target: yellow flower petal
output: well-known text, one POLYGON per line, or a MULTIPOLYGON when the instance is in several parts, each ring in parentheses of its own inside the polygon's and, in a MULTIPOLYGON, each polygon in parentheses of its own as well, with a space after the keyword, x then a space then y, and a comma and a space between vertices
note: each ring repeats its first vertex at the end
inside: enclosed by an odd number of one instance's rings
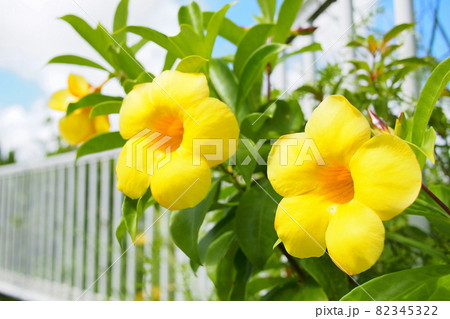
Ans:
MULTIPOLYGON (((171 210, 176 210, 193 207, 202 201, 208 192, 211 182, 211 172, 207 162, 203 157, 196 157, 190 152, 180 147, 177 151, 171 153, 169 162, 159 166, 152 177, 151 188, 152 194, 155 200, 164 207, 171 210)), ((165 163, 162 160, 160 164, 165 163)))
POLYGON ((306 126, 305 131, 309 137, 311 137, 317 146, 327 165, 330 164, 339 163, 343 165, 347 165, 353 155, 361 145, 369 139, 371 133, 369 124, 361 112, 349 103, 343 96, 334 95, 325 99, 313 112, 306 126))
POLYGON ((148 123, 150 120, 150 111, 152 107, 149 97, 151 83, 143 83, 135 86, 131 92, 124 98, 120 112, 119 125, 121 134, 123 138, 128 139, 137 134, 148 127, 148 123))
POLYGON ((182 143, 182 147, 194 151, 200 151, 200 154, 204 155, 210 166, 215 166, 225 161, 236 152, 239 133, 239 127, 236 118, 227 105, 215 98, 204 98, 196 105, 190 107, 188 113, 184 115, 184 133, 182 143))
POLYGON ((202 74, 183 73, 176 71, 165 71, 153 80, 151 88, 150 98, 154 105, 178 110, 184 113, 189 113, 188 109, 195 103, 200 100, 209 96, 209 90, 206 77, 202 74))
POLYGON ((67 109, 68 104, 76 101, 77 99, 76 97, 72 95, 68 89, 64 89, 56 92, 52 95, 49 101, 48 105, 53 109, 61 111, 66 111, 67 109))
MULTIPOLYGON (((143 170, 138 170, 136 167, 136 162, 127 163, 127 149, 129 153, 133 150, 133 154, 136 155, 134 150, 131 148, 133 148, 132 142, 128 141, 124 146, 119 156, 116 166, 117 188, 123 193, 129 197, 133 199, 139 198, 145 194, 150 185, 151 176, 147 172, 143 170)), ((133 156, 133 160, 135 157, 133 156)))
POLYGON ((102 133, 108 132, 110 128, 110 124, 109 119, 107 115, 103 115, 105 116, 96 116, 91 119, 91 120, 93 123, 95 130, 95 135, 102 133))
POLYGON ((78 109, 69 115, 61 118, 59 122, 59 126, 61 137, 68 143, 72 145, 78 144, 86 140, 95 134, 94 128, 89 116, 91 108, 82 108, 78 109))
POLYGON ((383 220, 388 220, 399 214, 415 201, 420 191, 422 179, 419 165, 413 152, 405 142, 396 136, 388 134, 382 134, 374 137, 367 142, 359 149, 350 162, 350 169, 354 184, 355 200, 371 208, 383 220))
POLYGON ((324 166, 320 166, 320 154, 314 155, 314 144, 308 142, 307 137, 305 133, 297 133, 282 136, 273 145, 268 157, 268 166, 267 170, 269 179, 275 191, 279 194, 285 197, 297 196, 312 190, 316 188, 319 184, 318 177, 320 170, 324 166))
POLYGON ((378 216, 369 208, 357 202, 353 201, 352 203, 337 206, 337 210, 331 219, 326 234, 326 244, 331 258, 337 266, 350 275, 358 274, 372 267, 378 259, 383 251, 385 230, 382 222, 378 216))
POLYGON ((80 98, 88 94, 89 92, 89 84, 84 77, 80 76, 81 75, 70 74, 68 78, 68 89, 72 95, 76 96, 76 97, 80 98))
POLYGON ((324 254, 326 245, 325 242, 325 234, 331 215, 328 210, 331 204, 322 198, 313 193, 309 193, 298 197, 283 198, 279 204, 277 209, 275 221, 275 228, 279 238, 283 243, 288 253, 293 256, 300 258, 318 257, 324 254))

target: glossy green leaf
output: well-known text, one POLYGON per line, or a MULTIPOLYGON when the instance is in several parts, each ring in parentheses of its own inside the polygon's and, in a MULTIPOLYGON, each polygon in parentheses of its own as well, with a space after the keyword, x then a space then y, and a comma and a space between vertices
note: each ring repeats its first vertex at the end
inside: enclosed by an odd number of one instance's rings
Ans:
MULTIPOLYGON (((115 32, 121 29, 126 26, 128 17, 128 8, 129 0, 121 0, 118 5, 115 14, 113 24, 113 32, 115 32)), ((114 35, 115 39, 120 43, 126 43, 126 33, 119 33, 114 35)))
POLYGON ((127 47, 128 46, 124 43, 119 46, 121 47, 115 45, 110 47, 109 49, 112 53, 113 60, 116 66, 124 73, 126 77, 130 79, 134 79, 138 77, 145 69, 139 61, 135 57, 131 49, 127 47))
POLYGON ((238 248, 233 232, 229 231, 220 236, 212 242, 207 252, 205 260, 205 264, 208 276, 215 285, 218 297, 222 300, 229 300, 230 291, 231 291, 234 274, 234 268, 233 263, 236 252, 238 248))
POLYGON ((194 1, 187 6, 181 6, 178 12, 178 20, 180 25, 185 24, 189 24, 202 39, 204 35, 203 22, 203 16, 199 5, 194 1))
POLYGON ((180 32, 175 36, 169 38, 175 43, 178 48, 180 48, 183 54, 180 58, 190 55, 198 55, 203 57, 207 57, 206 49, 205 46, 206 40, 204 41, 194 30, 190 25, 184 24, 180 26, 180 32))
MULTIPOLYGON (((244 178, 247 188, 251 186, 252 180, 252 175, 256 169, 257 163, 251 154, 247 146, 243 143, 241 138, 240 144, 239 142, 238 147, 235 157, 236 157, 236 169, 240 175, 244 178)), ((246 139, 245 143, 249 143, 250 145, 254 146, 255 143, 251 140, 244 138, 246 139)))
MULTIPOLYGON (((447 59, 441 62, 433 71, 427 80, 420 94, 413 117, 412 136, 411 142, 422 148, 427 125, 437 101, 446 85, 450 80, 450 58, 447 59)), ((416 153, 416 154, 420 160, 421 155, 416 153)))
POLYGON ((252 54, 247 60, 244 66, 239 79, 239 87, 236 105, 239 107, 247 96, 252 88, 256 81, 261 78, 263 70, 269 61, 273 58, 279 53, 287 47, 281 44, 274 43, 272 44, 267 44, 263 45, 252 54))
POLYGON ((291 28, 297 16, 303 1, 301 0, 284 0, 280 8, 280 9, 274 34, 273 41, 280 43, 285 43, 290 34, 291 28))
POLYGON ((212 186, 206 198, 199 204, 195 207, 173 212, 171 213, 170 224, 170 230, 171 236, 174 242, 187 256, 198 264, 202 264, 199 253, 198 244, 199 231, 205 217, 214 200, 216 199, 219 188, 219 183, 215 182, 212 186))
POLYGON ((173 55, 179 58, 183 58, 184 54, 182 50, 175 44, 173 40, 164 34, 160 32, 150 28, 141 26, 128 26, 117 32, 130 32, 136 34, 149 41, 151 41, 165 49, 173 55))
POLYGON ((118 242, 122 250, 122 251, 126 250, 126 239, 127 229, 126 224, 124 219, 122 218, 120 223, 116 229, 115 235, 118 242))
POLYGON ((206 30, 205 46, 206 54, 205 58, 210 58, 212 53, 215 41, 219 33, 223 23, 227 10, 234 4, 232 3, 227 4, 218 11, 212 15, 208 23, 206 30))
POLYGON ((242 39, 238 46, 235 56, 233 69, 234 69, 235 74, 239 77, 246 62, 253 52, 257 50, 261 45, 265 44, 270 34, 274 27, 274 24, 258 24, 253 27, 247 31, 245 35, 242 39))
POLYGON ((349 301, 354 300, 362 300, 371 301, 373 297, 377 301, 425 301, 450 300, 450 265, 434 265, 418 268, 405 270, 384 275, 373 279, 352 290, 351 292, 344 296, 341 300, 349 301))
POLYGON ((267 181, 266 182, 255 185, 244 193, 236 212, 236 234, 239 245, 252 264, 257 268, 261 269, 267 260, 273 253, 273 243, 277 240, 277 236, 274 227, 275 212, 277 208, 277 203, 281 197, 275 192, 267 181))
POLYGON ((266 22, 270 23, 274 22, 274 18, 276 7, 276 0, 258 0, 258 3, 261 10, 264 18, 266 22))
POLYGON ((209 60, 197 55, 192 55, 184 58, 180 61, 176 68, 177 71, 188 73, 199 73, 209 60))
POLYGON ((89 107, 93 106, 99 103, 109 101, 122 101, 123 97, 117 97, 113 96, 103 95, 99 93, 92 93, 85 96, 76 102, 72 103, 69 104, 67 110, 66 114, 69 115, 76 110, 80 108, 89 107))
POLYGON ((346 274, 339 269, 332 261, 328 255, 324 255, 321 257, 316 257, 312 258, 300 259, 300 267, 304 270, 320 285, 328 297, 329 300, 338 300, 347 293, 349 292, 350 288, 348 279, 346 274))
POLYGON ((98 104, 93 107, 90 113, 90 118, 101 115, 106 115, 110 114, 119 113, 122 105, 122 101, 105 101, 107 102, 102 102, 98 104))
POLYGON ((123 221, 124 219, 126 228, 133 243, 136 239, 138 227, 138 223, 145 209, 146 203, 150 200, 151 196, 150 190, 146 190, 148 191, 140 198, 135 200, 125 196, 122 208, 123 221))
POLYGON ((209 68, 210 78, 215 90, 221 99, 223 101, 230 107, 233 112, 237 111, 236 110, 236 101, 238 89, 238 83, 236 78, 232 71, 229 68, 226 62, 221 59, 211 59, 209 64, 209 68))
POLYGON ((47 63, 53 63, 72 64, 77 65, 86 66, 110 72, 108 70, 99 64, 88 59, 79 56, 73 55, 61 55, 53 58, 47 63))
POLYGON ((83 156, 108 150, 115 149, 121 147, 125 144, 126 140, 122 138, 119 132, 108 132, 106 133, 99 134, 91 138, 82 144, 77 150, 76 158, 78 159, 83 156))
MULTIPOLYGON (((236 45, 240 42, 245 33, 244 29, 225 17, 223 20, 219 30, 219 35, 230 42, 236 45)), ((215 12, 203 12, 204 27, 206 28, 215 12)))
POLYGON ((384 35, 383 39, 383 43, 385 43, 385 44, 391 40, 405 30, 413 27, 414 25, 415 24, 407 23, 403 23, 405 24, 400 24, 395 26, 384 35))

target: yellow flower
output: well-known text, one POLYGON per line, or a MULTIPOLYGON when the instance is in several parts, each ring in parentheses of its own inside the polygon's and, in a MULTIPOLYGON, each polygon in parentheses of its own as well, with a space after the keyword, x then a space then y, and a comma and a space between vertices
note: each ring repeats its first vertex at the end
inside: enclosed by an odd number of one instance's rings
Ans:
POLYGON ((421 171, 413 152, 405 142, 396 136, 385 133, 371 137, 370 126, 364 116, 342 96, 330 96, 315 109, 306 125, 305 132, 282 136, 273 146, 268 159, 268 177, 275 190, 284 197, 279 204, 275 220, 275 228, 280 239, 290 254, 300 258, 317 257, 323 255, 326 247, 334 263, 348 274, 358 274, 372 267, 382 253, 385 233, 382 221, 390 219, 399 214, 417 198, 421 185, 421 171), (320 155, 318 160, 313 148, 302 149, 306 141, 312 141, 320 155))
MULTIPOLYGON (((60 119, 59 126, 61 137, 67 142, 72 145, 78 144, 100 133, 109 131, 110 124, 109 123, 108 116, 97 116, 91 119, 89 117, 92 107, 88 107, 84 108, 78 109, 71 114, 60 119)), ((69 103, 77 101, 84 96, 94 91, 94 89, 81 75, 70 74, 68 78, 68 88, 57 91, 52 96, 49 102, 49 106, 53 109, 66 112, 69 103)))
POLYGON ((217 99, 209 97, 209 90, 206 78, 203 74, 191 74, 174 71, 165 71, 151 82, 138 85, 125 97, 120 112, 119 126, 122 137, 128 140, 119 157, 116 168, 118 189, 132 199, 140 198, 150 187, 154 199, 164 207, 174 210, 195 206, 205 197, 210 187, 211 179, 211 167, 218 165, 226 160, 235 153, 239 131, 237 120, 227 105, 217 99))

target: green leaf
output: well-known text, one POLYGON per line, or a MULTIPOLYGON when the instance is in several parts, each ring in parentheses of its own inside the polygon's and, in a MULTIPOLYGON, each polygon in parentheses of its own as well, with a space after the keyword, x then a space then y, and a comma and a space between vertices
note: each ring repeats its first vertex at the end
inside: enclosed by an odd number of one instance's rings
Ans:
MULTIPOLYGON (((448 58, 441 62, 433 71, 427 80, 420 94, 413 117, 412 136, 411 142, 420 147, 424 146, 423 145, 425 133, 430 118, 437 101, 450 79, 450 58, 448 58)), ((420 159, 422 155, 416 153, 420 159)))
POLYGON ((138 223, 142 215, 145 210, 147 202, 151 199, 151 193, 149 188, 142 197, 138 199, 132 199, 126 196, 124 198, 122 209, 123 219, 125 222, 126 228, 130 236, 133 243, 136 239, 138 228, 138 223))
POLYGON ((276 0, 258 0, 258 3, 261 9, 263 16, 266 21, 266 22, 270 23, 274 22, 274 16, 276 8, 276 0))
POLYGON ((103 95, 99 93, 92 93, 83 97, 79 100, 77 102, 71 103, 69 104, 67 109, 66 114, 69 115, 79 108, 89 107, 93 106, 102 102, 113 101, 122 101, 123 97, 117 97, 113 96, 103 95))
POLYGON ((300 265, 308 274, 312 276, 317 283, 321 286, 330 300, 338 300, 350 290, 349 283, 347 279, 347 275, 338 268, 332 261, 328 255, 321 256, 323 257, 314 258, 300 259, 300 265))
POLYGON ((425 301, 450 300, 450 265, 434 265, 418 268, 405 270, 384 275, 371 280, 354 289, 340 300, 350 301, 355 300, 364 300, 369 301, 373 298, 377 301, 425 301))
POLYGON ((364 47, 364 44, 359 41, 353 40, 354 41, 350 41, 349 44, 348 42, 346 46, 351 47, 364 47))
POLYGON ((199 5, 195 1, 190 4, 186 6, 181 6, 178 12, 178 20, 180 25, 185 24, 190 25, 199 36, 203 38, 204 34, 203 23, 203 16, 199 5))
POLYGON ((196 55, 192 55, 184 58, 180 61, 176 68, 176 70, 181 72, 188 73, 199 73, 208 61, 208 60, 200 56, 196 55))
POLYGON ((224 20, 225 15, 228 10, 234 3, 227 4, 218 11, 212 15, 208 23, 206 30, 207 34, 205 40, 206 58, 210 58, 213 50, 214 45, 216 38, 219 33, 224 20))
MULTIPOLYGON (((127 22, 128 14, 128 6, 129 0, 121 0, 118 5, 115 13, 113 25, 113 32, 115 32, 121 29, 126 26, 127 22)), ((114 35, 115 38, 117 42, 126 44, 126 33, 119 33, 114 35)))
POLYGON ((76 159, 87 155, 104 151, 121 147, 125 144, 126 140, 122 138, 119 132, 108 132, 106 133, 99 134, 91 138, 82 144, 77 150, 76 159))
POLYGON ((101 115, 106 115, 115 113, 119 113, 122 105, 122 101, 106 101, 95 105, 92 109, 90 113, 90 118, 101 115))
POLYGON ((127 229, 126 224, 124 219, 122 218, 120 223, 115 232, 116 238, 120 246, 123 251, 126 250, 126 237, 127 229))
POLYGON ((182 50, 183 54, 180 58, 190 55, 198 55, 206 58, 207 56, 205 45, 206 42, 198 35, 190 25, 184 24, 180 26, 180 31, 177 35, 169 38, 182 50))
POLYGON ((326 301, 327 297, 324 291, 315 283, 311 280, 309 280, 304 283, 300 284, 297 282, 290 281, 282 284, 269 291, 262 299, 264 301, 326 301))
MULTIPOLYGON (((246 146, 242 142, 238 144, 238 148, 236 154, 236 168, 239 174, 241 174, 246 184, 247 188, 249 188, 251 184, 252 180, 252 175, 256 169, 257 163, 255 159, 254 159, 246 146)), ((255 143, 251 140, 247 140, 246 143, 250 143, 253 147, 255 143)))
POLYGON ((229 231, 220 236, 212 242, 207 252, 205 260, 205 264, 208 276, 215 285, 218 297, 222 300, 228 300, 231 290, 234 273, 233 261, 234 261, 235 254, 238 248, 233 232, 229 231))
POLYGON ((281 63, 287 59, 298 54, 300 54, 306 52, 311 52, 318 51, 322 50, 322 46, 319 43, 315 42, 314 43, 307 45, 304 47, 291 53, 285 54, 277 60, 277 64, 281 63))
POLYGON ((143 71, 136 79, 132 80, 128 79, 123 82, 122 85, 126 94, 128 94, 134 87, 134 86, 138 84, 152 82, 155 77, 154 75, 149 72, 143 71))
POLYGON ((114 65, 111 55, 108 49, 112 42, 111 38, 108 35, 100 26, 94 29, 87 23, 82 19, 74 15, 67 15, 60 18, 70 24, 80 36, 98 52, 106 61, 112 65, 114 65))
POLYGON ((177 57, 169 52, 166 53, 165 63, 164 61, 163 71, 168 70, 170 70, 174 64, 177 59, 177 57))
POLYGON ((395 26, 384 35, 383 39, 383 43, 385 44, 391 40, 403 31, 407 29, 411 28, 415 25, 411 23, 403 23, 405 24, 400 24, 396 26, 395 26))
POLYGON ((170 224, 170 232, 174 242, 187 256, 198 264, 202 264, 199 253, 198 246, 198 242, 199 230, 208 211, 217 196, 219 188, 219 182, 216 181, 212 186, 206 198, 199 204, 195 207, 173 212, 171 213, 170 224))
POLYGON ((173 40, 164 34, 160 32, 153 29, 141 26, 128 26, 118 31, 119 32, 130 32, 136 34, 149 41, 151 41, 165 49, 173 55, 179 58, 183 58, 184 54, 180 48, 175 44, 173 40))
POLYGON ((232 284, 230 296, 230 300, 246 300, 246 291, 247 283, 252 273, 252 266, 246 257, 242 252, 242 250, 238 249, 235 255, 234 262, 234 266, 236 270, 236 274, 232 284))
POLYGON ((280 8, 279 14, 278 16, 276 28, 274 34, 273 41, 280 43, 285 43, 290 34, 291 28, 297 16, 303 1, 301 0, 284 0, 280 8))
POLYGON ((274 226, 275 213, 277 208, 277 203, 281 197, 275 192, 267 181, 261 184, 256 185, 245 192, 241 199, 236 212, 236 234, 239 245, 252 264, 261 270, 268 258, 272 255, 273 251, 272 247, 277 238, 274 226))
POLYGON ((363 70, 370 74, 371 73, 371 69, 368 63, 364 61, 358 60, 350 60, 348 62, 353 64, 356 70, 363 70))
MULTIPOLYGON (((240 42, 245 33, 245 30, 227 18, 225 17, 223 20, 219 30, 219 35, 230 42, 236 45, 240 42)), ((206 28, 215 12, 203 12, 204 27, 206 28)))
POLYGON ((234 67, 233 67, 235 74, 239 77, 245 64, 248 59, 261 45, 265 44, 270 34, 274 27, 274 24, 258 24, 251 28, 247 32, 239 44, 235 56, 234 63, 234 67))
POLYGON ((378 47, 378 44, 375 38, 372 34, 370 34, 367 39, 368 47, 367 47, 369 51, 373 54, 375 53, 378 47))
POLYGON ((219 96, 231 109, 234 113, 236 110, 236 101, 238 89, 238 83, 236 78, 232 71, 229 68, 226 62, 221 59, 211 59, 209 65, 210 78, 215 90, 219 96))
POLYGON ((95 68, 109 72, 107 69, 100 65, 88 59, 79 56, 73 55, 60 55, 62 56, 57 56, 48 61, 49 64, 52 63, 72 64, 91 67, 95 68))
POLYGON ((273 43, 263 45, 252 54, 247 60, 244 66, 239 79, 239 87, 236 105, 239 107, 247 96, 252 88, 256 81, 261 78, 263 69, 271 59, 287 47, 281 44, 273 43))

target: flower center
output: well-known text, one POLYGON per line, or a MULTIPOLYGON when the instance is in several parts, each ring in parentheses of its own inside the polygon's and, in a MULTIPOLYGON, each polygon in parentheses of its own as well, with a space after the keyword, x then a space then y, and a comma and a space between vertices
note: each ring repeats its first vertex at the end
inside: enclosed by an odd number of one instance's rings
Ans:
POLYGON ((324 168, 319 178, 320 182, 319 190, 323 196, 332 202, 338 204, 342 204, 347 203, 353 199, 354 195, 354 189, 353 180, 350 171, 346 167, 339 165, 332 165, 324 168))
POLYGON ((168 115, 158 118, 157 124, 154 128, 154 130, 162 134, 154 140, 152 144, 160 143, 162 144, 157 148, 165 152, 169 146, 171 152, 175 151, 181 144, 183 138, 184 130, 183 125, 183 121, 179 117, 172 115, 168 115))

